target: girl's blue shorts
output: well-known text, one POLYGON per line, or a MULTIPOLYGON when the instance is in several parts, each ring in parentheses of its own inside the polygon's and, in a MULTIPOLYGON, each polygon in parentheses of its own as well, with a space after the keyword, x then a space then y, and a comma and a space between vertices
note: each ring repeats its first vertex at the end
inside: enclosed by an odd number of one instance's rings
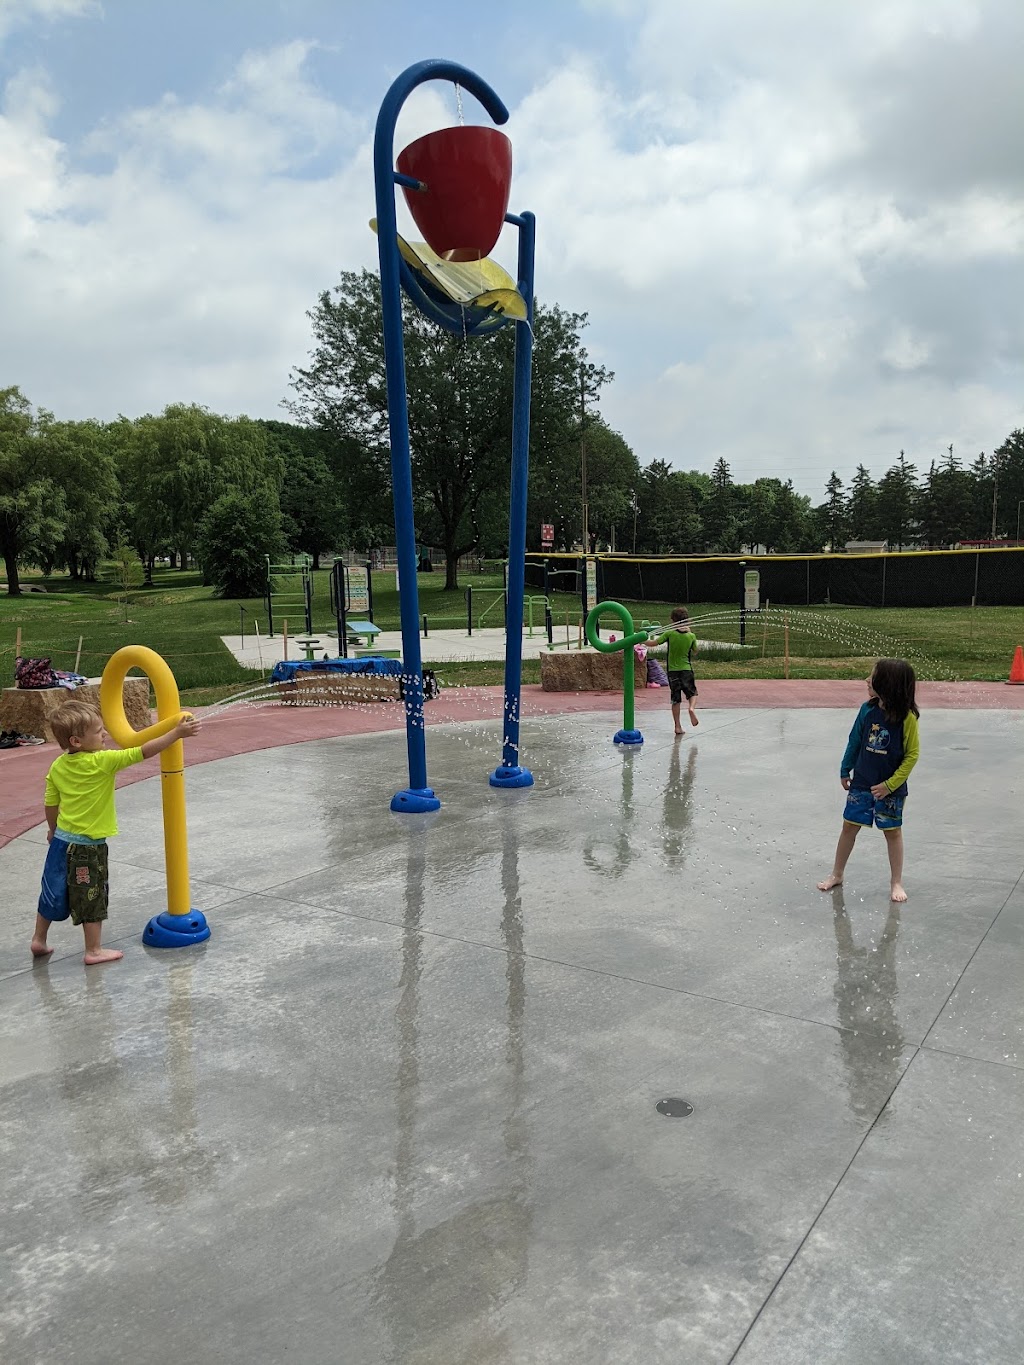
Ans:
POLYGON ((868 827, 873 825, 880 830, 892 830, 901 828, 903 821, 903 809, 905 797, 892 795, 876 799, 868 789, 851 789, 847 794, 847 800, 842 819, 848 823, 868 827))

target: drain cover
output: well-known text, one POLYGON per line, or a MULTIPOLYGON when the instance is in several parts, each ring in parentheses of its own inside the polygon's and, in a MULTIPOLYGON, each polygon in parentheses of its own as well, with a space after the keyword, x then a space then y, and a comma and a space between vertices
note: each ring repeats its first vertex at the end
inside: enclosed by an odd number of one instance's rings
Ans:
POLYGON ((664 1116, 676 1118, 689 1116, 693 1111, 693 1107, 684 1099, 676 1097, 669 1097, 658 1101, 656 1105, 657 1111, 664 1116))

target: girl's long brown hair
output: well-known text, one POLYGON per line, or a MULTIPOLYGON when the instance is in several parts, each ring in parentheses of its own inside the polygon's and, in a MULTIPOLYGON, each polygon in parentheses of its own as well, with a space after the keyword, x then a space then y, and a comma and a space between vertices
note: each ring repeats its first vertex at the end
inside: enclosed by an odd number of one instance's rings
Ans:
POLYGON ((916 718, 920 714, 915 699, 916 676, 913 668, 906 660, 885 658, 877 661, 872 674, 872 687, 887 718, 893 722, 901 722, 912 712, 916 718))

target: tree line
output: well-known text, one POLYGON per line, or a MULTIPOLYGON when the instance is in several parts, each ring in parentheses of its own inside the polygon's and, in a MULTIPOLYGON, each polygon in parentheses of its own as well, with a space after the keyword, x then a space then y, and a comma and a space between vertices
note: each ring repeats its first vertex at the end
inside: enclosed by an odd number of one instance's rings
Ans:
POLYGON ((834 470, 826 483, 824 501, 816 506, 793 490, 792 481, 769 477, 744 485, 733 482, 728 463, 719 459, 710 475, 678 472, 659 460, 642 470, 634 542, 639 553, 712 552, 816 553, 825 550, 843 551, 850 543, 884 543, 891 549, 923 548, 943 549, 968 541, 1015 541, 1021 536, 1024 507, 1024 431, 1014 430, 990 457, 983 452, 966 465, 950 449, 922 473, 901 449, 897 461, 876 481, 861 463, 847 486, 834 470))
MULTIPOLYGON (((193 563, 225 595, 257 595, 263 588, 266 560, 302 552, 314 558, 348 547, 365 553, 393 542, 387 408, 378 278, 365 271, 344 273, 310 311, 313 342, 307 364, 293 371, 286 421, 221 416, 197 405, 173 404, 159 414, 111 422, 59 420, 12 387, 0 390, 0 544, 10 595, 18 595, 23 564, 91 580, 105 557, 137 556, 147 583, 159 558, 182 569, 193 563)), ((573 549, 583 541, 584 484, 589 547, 640 553, 814 552, 856 541, 887 541, 890 547, 947 546, 968 539, 1017 537, 1024 494, 1024 432, 1014 431, 994 453, 963 464, 951 449, 922 471, 903 454, 877 482, 861 464, 847 487, 833 471, 818 505, 778 477, 737 484, 723 458, 707 473, 676 468, 659 459, 642 466, 626 439, 603 420, 596 406, 613 373, 591 359, 583 340, 587 316, 536 304, 527 546, 539 550, 542 523, 554 527, 554 549, 573 549)), ((514 352, 513 328, 469 342, 443 331, 406 304, 404 325, 417 539, 443 551, 447 587, 456 588, 459 558, 468 554, 499 558, 506 553, 514 352)))

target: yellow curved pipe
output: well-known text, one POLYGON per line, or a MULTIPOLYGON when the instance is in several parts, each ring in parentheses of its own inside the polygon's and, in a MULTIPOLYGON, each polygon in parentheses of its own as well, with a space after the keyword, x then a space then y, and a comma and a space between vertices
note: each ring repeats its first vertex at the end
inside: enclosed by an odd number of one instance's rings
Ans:
MULTIPOLYGON (((105 727, 121 748, 139 746, 166 734, 178 724, 183 715, 176 681, 165 660, 149 647, 131 645, 120 648, 110 659, 103 672, 100 685, 100 706, 105 727), (156 693, 158 721, 140 732, 133 729, 124 711, 123 683, 131 668, 139 668, 147 675, 156 693)), ((160 754, 168 910, 171 915, 187 915, 191 908, 190 900, 184 786, 184 747, 180 739, 160 754)))

